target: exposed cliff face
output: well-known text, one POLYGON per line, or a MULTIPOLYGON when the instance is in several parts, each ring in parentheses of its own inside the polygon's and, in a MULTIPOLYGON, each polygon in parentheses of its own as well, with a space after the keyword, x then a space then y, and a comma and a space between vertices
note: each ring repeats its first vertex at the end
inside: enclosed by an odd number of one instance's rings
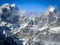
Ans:
POLYGON ((10 5, 12 4, 5 4, 1 6, 0 9, 0 45, 8 45, 6 44, 11 45, 23 45, 21 41, 20 40, 15 38, 12 33, 12 31, 15 29, 13 28, 17 28, 20 27, 19 20, 19 15, 17 15, 18 12, 17 11, 18 9, 15 4, 10 5), (18 41, 19 43, 20 44, 17 43, 18 41))

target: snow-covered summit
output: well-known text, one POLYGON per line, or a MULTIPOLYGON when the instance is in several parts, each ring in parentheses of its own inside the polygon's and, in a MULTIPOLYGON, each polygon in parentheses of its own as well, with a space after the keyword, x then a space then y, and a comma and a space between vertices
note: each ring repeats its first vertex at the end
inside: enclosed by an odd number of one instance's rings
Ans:
POLYGON ((53 12, 57 9, 53 6, 50 6, 48 9, 49 12, 53 12))
POLYGON ((12 24, 16 27, 17 25, 21 25, 19 23, 19 14, 18 13, 19 11, 17 10, 20 10, 16 8, 18 7, 14 4, 10 4, 6 3, 7 4, 2 4, 4 5, 0 6, 0 16, 1 20, 12 24))
POLYGON ((11 7, 16 7, 16 4, 12 4, 11 7))
POLYGON ((46 10, 44 14, 47 15, 51 14, 52 13, 53 14, 58 12, 58 10, 56 6, 49 6, 47 10, 46 10))
POLYGON ((4 4, 0 7, 5 8, 6 8, 10 6, 11 5, 7 3, 5 4, 4 4))

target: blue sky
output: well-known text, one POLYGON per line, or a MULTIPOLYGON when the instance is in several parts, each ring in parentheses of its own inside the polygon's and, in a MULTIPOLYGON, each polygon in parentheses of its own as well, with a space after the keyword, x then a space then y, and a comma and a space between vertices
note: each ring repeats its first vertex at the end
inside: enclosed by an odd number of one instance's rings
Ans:
POLYGON ((5 3, 14 3, 22 10, 26 10, 35 12, 36 11, 42 12, 45 11, 48 7, 49 6, 51 5, 56 6, 60 8, 60 0, 0 0, 0 5, 4 4, 5 3))

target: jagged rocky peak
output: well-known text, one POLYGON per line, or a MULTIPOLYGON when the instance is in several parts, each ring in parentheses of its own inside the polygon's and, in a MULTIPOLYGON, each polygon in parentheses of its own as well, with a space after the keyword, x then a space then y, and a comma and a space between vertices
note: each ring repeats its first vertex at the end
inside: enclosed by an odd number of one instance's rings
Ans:
POLYGON ((4 4, 0 7, 3 9, 4 8, 8 10, 11 10, 11 8, 17 9, 19 8, 15 5, 17 4, 11 4, 7 3, 5 4, 4 4))
POLYGON ((59 12, 58 11, 58 10, 56 6, 49 6, 47 10, 46 10, 44 14, 47 15, 51 14, 59 12))
POLYGON ((15 25, 16 22, 18 26, 19 18, 20 13, 19 15, 18 13, 18 9, 16 8, 18 8, 15 4, 11 4, 5 3, 7 4, 2 4, 4 5, 0 6, 0 16, 1 20, 7 22, 11 23, 15 25))
POLYGON ((10 6, 11 5, 7 3, 5 4, 4 4, 0 7, 5 8, 6 8, 10 6))
POLYGON ((13 4, 5 3, 7 4, 2 4, 4 5, 0 6, 0 13, 1 13, 5 15, 9 15, 9 14, 13 15, 17 15, 19 13, 17 13, 19 9, 16 5, 17 4, 13 4))
POLYGON ((16 4, 12 4, 11 7, 16 7, 16 4))
POLYGON ((50 6, 48 9, 49 12, 55 12, 57 10, 55 6, 50 6))
POLYGON ((4 4, 0 7, 5 8, 12 6, 10 7, 17 7, 16 4, 12 4, 6 3, 4 4))

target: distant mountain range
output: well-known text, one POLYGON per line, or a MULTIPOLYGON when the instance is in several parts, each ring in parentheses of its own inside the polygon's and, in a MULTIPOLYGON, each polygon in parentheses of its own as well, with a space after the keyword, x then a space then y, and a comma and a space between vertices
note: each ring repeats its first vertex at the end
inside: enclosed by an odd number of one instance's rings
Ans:
POLYGON ((48 8, 43 14, 30 12, 23 10, 25 11, 21 11, 16 5, 17 4, 2 4, 4 5, 0 6, 0 32, 3 32, 1 34, 3 35, 4 33, 5 37, 12 37, 16 43, 18 43, 18 45, 19 45, 21 44, 17 42, 17 40, 22 40, 23 41, 23 45, 59 45, 60 43, 60 11, 56 8, 58 7, 53 6, 49 6, 48 8), (27 16, 28 15, 30 16, 27 16))

